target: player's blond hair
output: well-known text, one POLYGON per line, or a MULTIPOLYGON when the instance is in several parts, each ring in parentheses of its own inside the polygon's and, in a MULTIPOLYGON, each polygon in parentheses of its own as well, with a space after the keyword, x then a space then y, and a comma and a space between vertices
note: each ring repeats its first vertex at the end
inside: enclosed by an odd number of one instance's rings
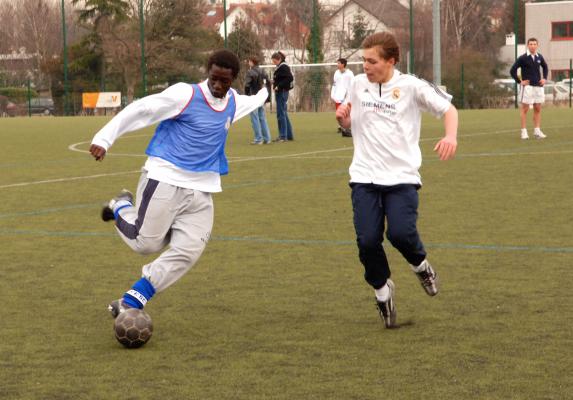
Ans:
POLYGON ((396 39, 394 35, 388 32, 380 32, 369 35, 365 38, 362 43, 361 47, 364 49, 368 49, 376 47, 378 48, 378 52, 381 57, 386 60, 394 59, 395 63, 398 63, 400 58, 400 51, 399 46, 396 39))

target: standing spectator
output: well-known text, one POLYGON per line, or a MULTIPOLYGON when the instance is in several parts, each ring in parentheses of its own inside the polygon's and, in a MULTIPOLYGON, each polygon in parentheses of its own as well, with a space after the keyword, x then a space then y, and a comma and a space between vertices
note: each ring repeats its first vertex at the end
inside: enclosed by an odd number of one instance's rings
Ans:
POLYGON ((529 138, 526 126, 526 116, 529 109, 532 105, 534 111, 533 119, 534 123, 534 137, 538 139, 543 139, 547 136, 540 130, 541 116, 541 105, 545 100, 544 87, 548 74, 548 67, 542 55, 537 52, 538 42, 536 38, 529 38, 527 42, 528 51, 519 57, 511 68, 510 73, 512 77, 520 86, 520 91, 519 95, 521 104, 520 112, 521 124, 521 139, 525 140, 529 138), (518 77, 517 72, 518 68, 521 68, 521 77, 518 77), (541 74, 540 68, 541 68, 544 74, 541 74))
MULTIPOLYGON (((344 57, 337 60, 337 70, 334 74, 331 92, 331 98, 335 103, 336 110, 345 99, 354 75, 352 71, 346 68, 347 66, 347 61, 344 57)), ((351 130, 344 128, 339 125, 338 132, 342 134, 342 136, 351 137, 351 130)))
POLYGON ((387 329, 396 326, 396 308, 394 304, 395 285, 390 278, 391 272, 382 242, 385 230, 387 238, 408 262, 428 295, 433 296, 438 293, 438 277, 426 257, 426 251, 419 236, 416 225, 418 214, 418 191, 422 185, 419 170, 422 160, 419 144, 422 112, 429 112, 438 117, 444 116, 444 137, 439 140, 434 148, 441 160, 451 159, 455 155, 457 144, 458 112, 450 103, 451 97, 436 87, 411 75, 401 73, 394 68, 400 57, 398 44, 393 34, 382 32, 370 35, 362 42, 364 74, 357 75, 353 81, 345 103, 336 110, 336 119, 345 128, 352 126, 354 153, 349 171, 354 221, 360 260, 365 269, 365 279, 374 290, 379 313, 387 329))
POLYGON ((295 81, 290 68, 286 63, 286 57, 282 52, 278 51, 271 56, 272 63, 276 66, 273 76, 273 88, 275 93, 277 112, 277 118, 279 135, 276 141, 281 142, 290 141, 294 140, 292 128, 287 112, 287 104, 289 92, 293 87, 295 81))
MULTIPOLYGON (((257 94, 262 88, 266 86, 269 79, 265 71, 260 68, 258 58, 253 56, 248 58, 248 62, 250 69, 247 71, 245 83, 245 94, 249 96, 257 94)), ((251 111, 250 117, 252 126, 254 133, 254 141, 250 143, 254 145, 269 144, 271 141, 270 133, 265 113, 264 105, 263 105, 252 112, 251 111)))

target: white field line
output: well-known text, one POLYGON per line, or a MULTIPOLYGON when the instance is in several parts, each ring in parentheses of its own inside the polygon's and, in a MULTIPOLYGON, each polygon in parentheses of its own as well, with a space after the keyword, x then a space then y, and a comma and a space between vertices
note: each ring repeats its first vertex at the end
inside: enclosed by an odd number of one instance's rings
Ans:
POLYGON ((42 184, 54 183, 63 182, 74 181, 88 179, 92 179, 96 178, 113 176, 131 174, 141 172, 141 170, 137 170, 135 171, 131 171, 112 173, 92 175, 86 176, 72 177, 55 179, 47 180, 35 181, 18 183, 14 184, 2 185, 1 184, 0 189, 19 187, 42 184))
MULTIPOLYGON (((573 153, 573 150, 562 150, 560 151, 548 151, 526 152, 509 152, 487 153, 473 153, 459 154, 455 156, 456 159, 467 158, 487 157, 506 156, 512 156, 535 155, 550 155, 565 154, 569 154, 573 153)), ((308 156, 298 156, 292 158, 299 159, 350 159, 350 156, 308 156)), ((428 161, 434 158, 437 158, 437 154, 433 157, 426 157, 425 160, 428 161)))
MULTIPOLYGON (((74 177, 46 180, 25 182, 5 185, 0 185, 0 189, 19 187, 23 187, 32 185, 64 182, 99 178, 104 177, 139 173, 140 169, 135 171, 129 171, 113 173, 74 177)), ((348 146, 340 148, 276 156, 254 157, 239 157, 229 160, 229 163, 234 163, 248 161, 294 158, 315 158, 311 155, 329 153, 354 149, 348 146)), ((481 153, 457 155, 458 158, 479 157, 508 156, 537 155, 543 155, 564 154, 573 153, 573 150, 565 150, 550 152, 546 151, 532 152, 515 152, 481 153)), ((484 132, 462 135, 458 137, 470 137, 515 132, 515 129, 502 130, 489 132, 484 132)), ((83 144, 91 143, 91 141, 83 141, 68 146, 68 150, 84 153, 90 153, 86 150, 80 150, 77 147, 83 144)), ((146 155, 107 153, 111 155, 137 157, 145 157, 146 155)), ((151 135, 130 135, 122 138, 147 137, 151 135)), ((439 137, 421 139, 420 141, 428 141, 439 140, 439 137)), ((562 128, 567 126, 555 126, 546 128, 549 129, 562 128)))

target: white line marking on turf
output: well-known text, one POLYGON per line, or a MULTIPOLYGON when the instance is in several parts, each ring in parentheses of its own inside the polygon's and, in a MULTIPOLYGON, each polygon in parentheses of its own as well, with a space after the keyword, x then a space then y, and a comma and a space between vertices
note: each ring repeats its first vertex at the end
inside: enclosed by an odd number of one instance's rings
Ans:
POLYGON ((565 150, 561 151, 548 151, 526 152, 510 152, 488 153, 474 153, 462 154, 456 155, 456 158, 461 158, 484 157, 507 156, 535 155, 549 155, 564 154, 568 154, 573 153, 573 150, 565 150))
MULTIPOLYGON (((85 141, 72 144, 68 146, 68 150, 76 152, 89 154, 89 150, 83 150, 76 148, 79 146, 85 144, 91 144, 91 140, 89 141, 85 141)), ((148 155, 142 154, 119 153, 107 153, 107 155, 119 156, 132 157, 145 157, 148 155)), ((119 139, 127 139, 131 138, 148 137, 152 135, 146 135, 142 134, 140 135, 131 135, 122 137, 119 139)))
MULTIPOLYGON (((229 163, 235 163, 249 161, 253 161, 275 159, 300 158, 313 158, 309 156, 316 154, 321 154, 349 150, 354 148, 349 146, 340 148, 282 155, 276 156, 254 157, 242 157, 230 158, 229 163)), ((26 182, 4 185, 0 185, 0 189, 19 187, 41 184, 55 183, 97 178, 111 176, 139 173, 140 169, 136 171, 131 171, 66 178, 26 182)), ((551 152, 546 151, 530 152, 506 152, 492 153, 458 154, 456 158, 482 157, 505 156, 534 155, 542 155, 565 154, 573 153, 573 151, 567 150, 551 152)), ((459 137, 470 137, 515 132, 515 128, 514 129, 475 133, 473 134, 459 135, 459 137)), ((68 146, 68 150, 84 153, 90 153, 86 150, 80 150, 77 147, 83 144, 91 143, 91 141, 83 141, 68 146)), ((107 153, 111 155, 135 157, 144 157, 147 155, 141 154, 142 155, 131 154, 107 153)), ((147 137, 151 135, 129 135, 121 138, 128 138, 147 137)), ((420 141, 428 141, 439 140, 439 137, 421 139, 420 141)), ((569 126, 553 126, 545 129, 553 129, 567 127, 569 126)))
MULTIPOLYGON (((464 250, 475 250, 501 252, 504 251, 525 251, 547 253, 573 253, 573 247, 526 246, 504 245, 476 244, 452 243, 425 243, 426 247, 430 248, 464 250)), ((250 242, 272 244, 302 245, 335 246, 355 246, 356 241, 350 240, 298 239, 282 239, 251 237, 213 236, 212 239, 216 241, 229 241, 250 242)), ((118 236, 114 233, 108 232, 83 232, 32 230, 20 230, 0 229, 0 235, 15 235, 65 237, 91 237, 95 236, 108 237, 113 237, 118 236)))
POLYGON ((3 185, 0 186, 0 189, 16 187, 21 187, 40 184, 64 182, 96 178, 112 176, 123 175, 137 173, 141 172, 141 170, 137 170, 135 171, 130 171, 113 173, 101 174, 86 176, 72 177, 55 179, 38 181, 25 182, 13 184, 3 185))

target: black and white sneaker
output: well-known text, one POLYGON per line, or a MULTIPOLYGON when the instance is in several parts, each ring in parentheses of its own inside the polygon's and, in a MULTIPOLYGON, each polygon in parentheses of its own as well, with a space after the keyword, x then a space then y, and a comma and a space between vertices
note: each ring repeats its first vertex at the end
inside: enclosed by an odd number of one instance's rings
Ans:
POLYGON ((126 201, 133 204, 133 195, 130 191, 126 189, 122 189, 120 193, 103 206, 102 210, 101 215, 102 220, 106 222, 115 219, 114 212, 114 207, 117 202, 122 201, 126 201))
POLYGON ((128 305, 123 302, 123 299, 119 299, 111 302, 108 306, 108 310, 114 319, 121 313, 133 307, 132 307, 128 305))
POLYGON ((394 296, 395 288, 394 284, 392 280, 388 279, 387 283, 389 290, 389 297, 387 301, 383 302, 376 299, 377 307, 381 318, 386 328, 392 328, 396 327, 396 319, 397 315, 394 300, 394 296))
POLYGON ((421 285, 429 296, 434 296, 438 293, 439 289, 439 279, 437 274, 432 267, 430 263, 425 259, 422 264, 417 267, 413 267, 415 273, 419 280, 421 285))

